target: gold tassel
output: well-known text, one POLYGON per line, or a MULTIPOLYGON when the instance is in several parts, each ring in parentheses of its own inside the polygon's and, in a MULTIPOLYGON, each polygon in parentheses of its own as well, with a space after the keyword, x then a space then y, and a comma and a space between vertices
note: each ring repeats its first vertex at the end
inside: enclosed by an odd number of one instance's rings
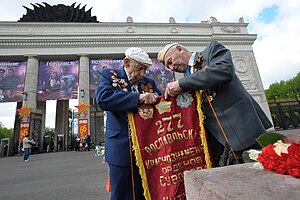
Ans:
POLYGON ((128 112, 129 131, 132 141, 136 159, 137 165, 139 168, 140 176, 141 174, 142 183, 144 190, 144 195, 146 200, 151 200, 151 197, 147 180, 146 172, 143 164, 142 157, 140 150, 140 149, 136 132, 134 120, 133 114, 132 112, 128 112))
POLYGON ((212 164, 209 152, 208 147, 206 136, 204 125, 204 116, 201 108, 202 100, 201 96, 200 91, 197 90, 196 93, 197 105, 197 109, 199 118, 200 132, 200 136, 204 151, 206 164, 207 168, 212 168, 212 164))

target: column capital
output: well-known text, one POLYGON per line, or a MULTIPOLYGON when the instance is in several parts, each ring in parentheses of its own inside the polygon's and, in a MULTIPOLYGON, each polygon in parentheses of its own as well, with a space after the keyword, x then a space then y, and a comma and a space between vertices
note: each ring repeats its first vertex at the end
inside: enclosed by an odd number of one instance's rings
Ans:
POLYGON ((34 58, 38 59, 38 55, 36 54, 24 54, 24 57, 29 58, 34 58))
POLYGON ((91 55, 88 53, 78 53, 77 56, 80 57, 89 57, 91 55))

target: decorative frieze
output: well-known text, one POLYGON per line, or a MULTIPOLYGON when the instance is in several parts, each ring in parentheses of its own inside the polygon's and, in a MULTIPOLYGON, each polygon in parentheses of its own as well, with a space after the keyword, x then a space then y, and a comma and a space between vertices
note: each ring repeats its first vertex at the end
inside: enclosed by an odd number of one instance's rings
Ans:
POLYGON ((235 53, 234 57, 233 55, 233 60, 235 67, 236 72, 244 86, 250 93, 250 91, 253 92, 258 91, 258 81, 256 78, 254 69, 256 66, 257 65, 253 65, 253 63, 249 55, 246 53, 238 52, 240 53, 235 53))
POLYGON ((223 26, 220 28, 222 32, 229 33, 241 33, 240 27, 232 26, 223 26))

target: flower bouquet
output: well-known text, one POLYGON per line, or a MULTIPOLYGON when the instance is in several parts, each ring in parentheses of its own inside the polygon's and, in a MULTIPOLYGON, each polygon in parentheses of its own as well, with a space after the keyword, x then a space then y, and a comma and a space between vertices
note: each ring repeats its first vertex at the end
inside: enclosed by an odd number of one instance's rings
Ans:
POLYGON ((257 138, 257 142, 262 146, 262 150, 250 150, 248 151, 250 159, 256 161, 253 166, 263 169, 273 171, 279 174, 287 174, 292 176, 296 178, 300 178, 300 136, 294 136, 286 137, 277 133, 272 133, 272 132, 261 136, 257 138), (276 139, 280 139, 275 142, 271 142, 276 139))

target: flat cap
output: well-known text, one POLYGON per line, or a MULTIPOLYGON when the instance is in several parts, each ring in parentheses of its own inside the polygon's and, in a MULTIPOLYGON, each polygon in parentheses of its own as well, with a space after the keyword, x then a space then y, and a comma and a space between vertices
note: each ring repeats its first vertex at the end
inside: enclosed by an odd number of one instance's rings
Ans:
POLYGON ((149 67, 153 64, 152 63, 151 59, 150 59, 148 54, 146 52, 140 48, 136 47, 130 47, 132 48, 128 48, 125 52, 125 56, 128 58, 132 59, 141 64, 147 67, 149 67))
POLYGON ((164 60, 165 55, 170 48, 176 45, 178 45, 178 43, 171 43, 173 44, 168 44, 161 50, 160 51, 158 54, 157 59, 163 63, 163 65, 164 63, 165 65, 164 60))

